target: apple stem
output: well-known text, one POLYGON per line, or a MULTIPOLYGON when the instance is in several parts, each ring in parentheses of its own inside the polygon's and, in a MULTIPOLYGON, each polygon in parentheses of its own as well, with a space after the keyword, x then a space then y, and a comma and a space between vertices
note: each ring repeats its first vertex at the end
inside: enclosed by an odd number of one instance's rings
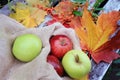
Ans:
POLYGON ((61 40, 61 45, 64 46, 66 45, 66 40, 62 39, 64 40, 61 40))
POLYGON ((79 58, 79 56, 77 55, 75 55, 75 61, 78 63, 80 63, 79 58))

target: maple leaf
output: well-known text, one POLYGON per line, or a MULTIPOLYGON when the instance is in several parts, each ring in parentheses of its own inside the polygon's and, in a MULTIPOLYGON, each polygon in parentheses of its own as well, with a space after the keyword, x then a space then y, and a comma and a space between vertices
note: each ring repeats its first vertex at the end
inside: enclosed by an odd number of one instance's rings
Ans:
MULTIPOLYGON (((120 12, 118 11, 114 11, 107 13, 101 13, 101 14, 98 18, 96 22, 96 24, 93 20, 92 16, 89 11, 88 11, 86 7, 85 6, 82 18, 73 18, 73 19, 70 24, 71 25, 72 25, 75 30, 77 34, 80 39, 80 43, 81 43, 83 49, 88 51, 91 55, 91 56, 95 61, 97 63, 101 62, 99 61, 111 62, 112 60, 117 58, 120 57, 118 54, 115 54, 115 49, 120 47, 120 45, 116 45, 115 46, 114 43, 118 44, 118 43, 120 44, 118 37, 113 39, 109 37, 118 29, 117 22, 120 18, 120 12), (106 43, 108 43, 109 41, 109 45, 106 45, 106 43), (112 43, 111 45, 110 47, 110 43, 112 43), (115 47, 111 47, 113 46, 114 44, 114 46, 115 47)), ((120 35, 116 36, 119 37, 120 37, 120 35)))
POLYGON ((97 49, 94 51, 93 50, 93 54, 92 57, 96 59, 94 60, 98 63, 102 60, 104 60, 106 62, 111 62, 111 61, 113 58, 116 59, 119 57, 120 57, 116 52, 117 49, 120 49, 120 44, 119 46, 120 42, 120 28, 116 29, 119 31, 115 32, 114 36, 108 41, 101 46, 97 49), (109 54, 109 58, 108 56, 109 54), (94 55, 94 53, 95 53, 95 54, 94 55), (97 54, 97 55, 96 56, 96 54, 97 54), (104 55, 104 56, 103 57, 103 55, 104 55))
POLYGON ((37 24, 34 19, 34 18, 27 16, 29 17, 24 18, 26 19, 21 22, 25 27, 26 25, 26 28, 33 28, 37 26, 37 24))
POLYGON ((30 7, 30 13, 32 18, 34 18, 36 23, 37 23, 37 25, 41 24, 44 20, 46 15, 47 15, 47 12, 36 7, 32 7, 31 9, 30 7))
POLYGON ((13 8, 14 12, 12 13, 10 13, 10 17, 13 18, 24 25, 25 27, 29 28, 33 28, 37 26, 44 21, 44 19, 47 14, 48 13, 43 10, 40 10, 39 8, 32 6, 31 7, 32 3, 31 5, 27 5, 23 3, 18 2, 14 7, 13 5, 13 8))
POLYGON ((30 15, 30 11, 28 7, 26 6, 22 6, 21 2, 20 4, 19 2, 18 5, 21 5, 21 8, 20 6, 16 7, 15 6, 14 12, 10 14, 10 17, 16 20, 21 23, 26 27, 29 28, 37 26, 36 21, 35 23, 35 19, 33 19, 30 15))
POLYGON ((54 9, 55 9, 55 13, 57 13, 59 15, 69 16, 70 14, 68 13, 71 13, 74 9, 75 5, 70 1, 63 1, 59 3, 54 9))
POLYGON ((14 18, 15 19, 20 22, 26 18, 26 16, 30 16, 30 12, 28 8, 26 7, 28 6, 26 6, 21 3, 17 3, 16 6, 12 6, 13 10, 14 11, 10 13, 10 17, 14 18))
POLYGON ((52 20, 46 23, 49 25, 55 22, 61 22, 64 26, 68 28, 70 26, 68 24, 70 21, 74 16, 72 12, 76 9, 77 9, 78 5, 76 5, 72 2, 68 0, 64 0, 66 1, 62 0, 64 1, 59 2, 59 4, 55 6, 51 12, 50 13, 52 17, 52 20))

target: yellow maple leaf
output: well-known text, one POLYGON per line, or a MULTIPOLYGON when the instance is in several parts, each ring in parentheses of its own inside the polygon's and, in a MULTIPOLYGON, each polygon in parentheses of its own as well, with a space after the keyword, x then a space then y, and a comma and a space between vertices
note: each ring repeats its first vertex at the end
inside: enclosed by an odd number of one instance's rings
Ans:
POLYGON ((26 28, 33 28, 37 26, 37 25, 34 19, 33 18, 28 16, 29 17, 24 18, 26 19, 21 22, 25 27, 26 25, 26 28))
POLYGON ((47 14, 47 12, 35 7, 32 7, 31 9, 30 7, 31 17, 34 18, 37 24, 38 25, 43 22, 45 17, 47 14))
POLYGON ((18 2, 14 7, 13 5, 14 12, 12 13, 10 13, 10 17, 15 19, 19 22, 23 24, 25 27, 29 28, 38 26, 38 25, 44 21, 44 18, 47 14, 48 13, 44 11, 39 9, 39 8, 33 6, 27 5, 23 3, 18 2))
POLYGON ((15 19, 20 22, 26 18, 26 17, 30 16, 30 12, 28 8, 24 5, 21 5, 21 3, 17 3, 17 6, 14 6, 13 10, 14 8, 14 12, 11 13, 10 16, 11 17, 15 19), (21 7, 20 8, 20 6, 21 6, 21 7))
POLYGON ((11 12, 10 17, 13 18, 24 25, 24 26, 28 28, 37 26, 37 24, 36 24, 34 19, 30 16, 30 12, 29 9, 24 9, 26 10, 16 8, 16 13, 12 13, 11 12))
POLYGON ((47 12, 41 9, 40 9, 37 7, 38 5, 44 8, 48 7, 49 3, 49 0, 26 0, 26 1, 30 7, 30 9, 31 17, 34 18, 37 24, 38 25, 43 22, 45 17, 47 14, 47 12))
POLYGON ((15 5, 14 8, 14 12, 10 14, 10 17, 13 18, 24 25, 24 26, 28 28, 34 27, 38 26, 37 25, 34 18, 31 17, 30 11, 29 7, 22 3, 17 3, 16 7, 15 5))
POLYGON ((86 33, 87 38, 86 42, 88 43, 86 43, 88 48, 91 49, 93 49, 98 39, 98 37, 95 32, 96 32, 96 29, 97 31, 96 25, 92 19, 91 15, 85 8, 84 13, 85 14, 83 14, 81 22, 85 30, 86 32, 87 30, 87 35, 86 33), (89 16, 89 17, 88 18, 88 16, 89 16), (87 18, 87 19, 86 20, 86 18, 87 18))

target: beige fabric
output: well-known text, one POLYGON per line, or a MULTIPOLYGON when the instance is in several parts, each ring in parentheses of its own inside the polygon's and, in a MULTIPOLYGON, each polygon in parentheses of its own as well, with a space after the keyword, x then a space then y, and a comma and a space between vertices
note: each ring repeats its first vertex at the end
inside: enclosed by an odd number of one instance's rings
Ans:
POLYGON ((56 72, 52 66, 46 62, 46 58, 50 51, 49 38, 53 35, 62 34, 66 35, 72 40, 74 47, 74 49, 80 49, 79 40, 76 36, 74 30, 72 29, 64 28, 60 23, 56 23, 46 27, 40 28, 32 28, 28 29, 24 28, 24 26, 12 19, 4 15, 0 14, 0 80, 71 80, 70 78, 66 77, 62 78, 58 76, 56 72), (21 62, 14 58, 14 56, 12 54, 12 45, 16 37, 23 34, 27 34, 26 33, 36 34, 37 35, 41 38, 43 45, 42 51, 41 51, 39 56, 38 56, 33 60, 32 61, 27 63, 21 62))

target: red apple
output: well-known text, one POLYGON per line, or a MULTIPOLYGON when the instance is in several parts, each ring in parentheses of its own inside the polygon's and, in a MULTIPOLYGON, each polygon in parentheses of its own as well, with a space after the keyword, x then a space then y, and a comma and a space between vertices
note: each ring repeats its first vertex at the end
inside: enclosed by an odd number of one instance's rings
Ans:
POLYGON ((66 53, 70 50, 72 50, 73 46, 72 42, 69 37, 68 37, 64 35, 56 35, 52 37, 51 37, 50 41, 51 49, 52 54, 59 58, 60 60, 65 54, 66 53))
POLYGON ((58 58, 53 55, 48 55, 47 58, 47 62, 51 64, 54 68, 60 77, 61 76, 62 76, 64 72, 64 71, 63 67, 58 58))

